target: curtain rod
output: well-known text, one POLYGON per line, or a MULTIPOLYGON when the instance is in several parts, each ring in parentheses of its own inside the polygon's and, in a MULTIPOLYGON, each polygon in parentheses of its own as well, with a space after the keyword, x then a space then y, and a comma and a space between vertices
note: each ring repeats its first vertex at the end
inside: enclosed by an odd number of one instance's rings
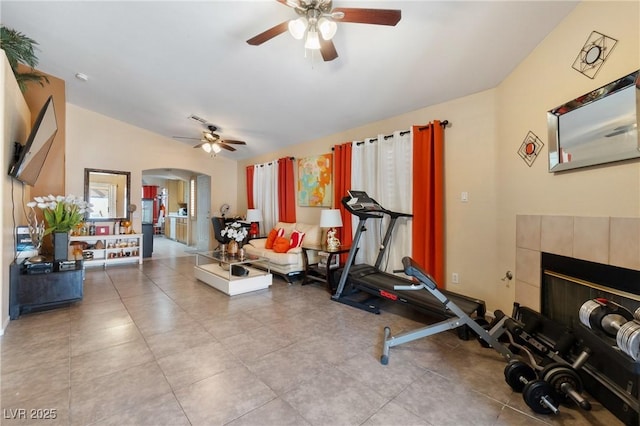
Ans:
MULTIPOLYGON (((255 166, 264 167, 266 165, 271 165, 275 163, 278 163, 276 162, 280 160, 278 159, 279 160, 274 160, 270 162, 266 163, 264 163, 257 165, 253 165, 255 166)), ((287 158, 291 160, 295 160, 295 157, 284 157, 282 158, 287 158)))
MULTIPOLYGON (((441 127, 445 128, 449 125, 449 121, 447 120, 443 120, 445 121, 440 122, 441 127)), ((405 130, 407 131, 401 131, 400 134, 401 136, 406 134, 410 132, 410 130, 405 130)), ((426 129, 430 126, 426 125, 428 126, 419 127, 418 130, 421 131, 426 129)), ((358 142, 354 143, 358 146, 361 145, 365 143, 364 141, 360 141, 362 142, 358 142)), ((391 137, 393 137, 393 134, 384 136, 385 140, 391 137)), ((378 140, 379 139, 375 138, 369 140, 370 143, 374 142, 378 140)), ((335 147, 332 147, 331 150, 334 151, 335 147)))
MULTIPOLYGON (((443 120, 445 121, 440 122, 441 127, 445 128, 449 125, 449 121, 447 120, 443 120)), ((429 128, 429 125, 426 126, 420 127, 419 126, 418 130, 421 131, 426 129, 429 128)))

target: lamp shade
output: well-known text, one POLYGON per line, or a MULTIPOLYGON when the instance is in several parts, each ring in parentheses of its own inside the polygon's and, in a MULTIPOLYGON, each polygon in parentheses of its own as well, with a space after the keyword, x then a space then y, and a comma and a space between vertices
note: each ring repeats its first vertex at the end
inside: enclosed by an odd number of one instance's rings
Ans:
POLYGON ((326 209, 321 211, 320 222, 320 228, 329 228, 342 227, 343 223, 339 209, 326 209))
POLYGON ((261 222, 263 219, 261 210, 257 209, 247 209, 246 221, 251 223, 254 222, 261 222))

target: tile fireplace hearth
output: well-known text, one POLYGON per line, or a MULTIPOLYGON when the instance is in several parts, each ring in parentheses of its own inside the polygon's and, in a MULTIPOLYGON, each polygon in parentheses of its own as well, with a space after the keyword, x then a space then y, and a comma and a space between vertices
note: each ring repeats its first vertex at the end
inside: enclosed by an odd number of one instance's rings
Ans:
POLYGON ((580 373, 587 391, 626 424, 640 425, 640 364, 617 348, 616 340, 580 323, 579 311, 584 303, 595 298, 605 298, 621 305, 633 313, 640 305, 640 219, 555 216, 528 216, 517 216, 516 243, 516 302, 542 313, 546 317, 573 330, 581 345, 592 350, 592 354, 580 373))

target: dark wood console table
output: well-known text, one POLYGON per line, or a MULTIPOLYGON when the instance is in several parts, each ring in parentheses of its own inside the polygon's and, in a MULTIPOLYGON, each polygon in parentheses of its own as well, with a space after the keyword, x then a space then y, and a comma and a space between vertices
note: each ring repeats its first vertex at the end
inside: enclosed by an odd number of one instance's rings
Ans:
POLYGON ((303 280, 301 285, 305 285, 310 283, 310 281, 317 281, 325 283, 328 292, 333 293, 337 285, 334 281, 332 271, 334 268, 331 267, 334 256, 349 252, 352 246, 342 246, 335 250, 329 250, 325 245, 315 246, 307 245, 308 246, 302 245, 303 257, 303 263, 304 273, 303 280), (309 264, 307 251, 312 250, 318 252, 323 252, 328 253, 326 265, 322 266, 316 263, 312 264, 309 264))
POLYGON ((75 269, 38 274, 26 274, 23 265, 14 262, 10 267, 10 297, 9 314, 11 320, 17 319, 21 314, 39 310, 50 309, 66 305, 83 299, 83 282, 84 276, 83 261, 76 261, 75 269))

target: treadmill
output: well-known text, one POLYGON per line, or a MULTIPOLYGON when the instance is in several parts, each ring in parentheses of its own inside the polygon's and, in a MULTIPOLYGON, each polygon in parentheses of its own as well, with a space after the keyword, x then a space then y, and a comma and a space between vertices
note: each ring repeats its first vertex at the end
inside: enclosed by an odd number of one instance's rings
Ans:
MULTIPOLYGON (((348 211, 360 219, 357 228, 345 266, 342 270, 337 272, 340 276, 335 292, 332 296, 332 300, 378 314, 380 314, 379 303, 382 298, 409 305, 413 308, 427 314, 448 318, 455 317, 454 313, 447 309, 444 304, 429 292, 396 290, 394 286, 405 286, 415 284, 412 280, 386 272, 380 269, 394 229, 397 219, 403 217, 411 218, 412 214, 391 211, 384 208, 363 191, 348 191, 349 196, 342 198, 341 202, 348 211), (361 264, 353 265, 362 232, 366 231, 365 223, 370 219, 382 219, 386 214, 390 219, 375 265, 361 264)), ((444 290, 440 290, 444 295, 468 315, 484 319, 486 308, 484 301, 444 290)), ((466 333, 460 336, 466 339, 466 333)))

